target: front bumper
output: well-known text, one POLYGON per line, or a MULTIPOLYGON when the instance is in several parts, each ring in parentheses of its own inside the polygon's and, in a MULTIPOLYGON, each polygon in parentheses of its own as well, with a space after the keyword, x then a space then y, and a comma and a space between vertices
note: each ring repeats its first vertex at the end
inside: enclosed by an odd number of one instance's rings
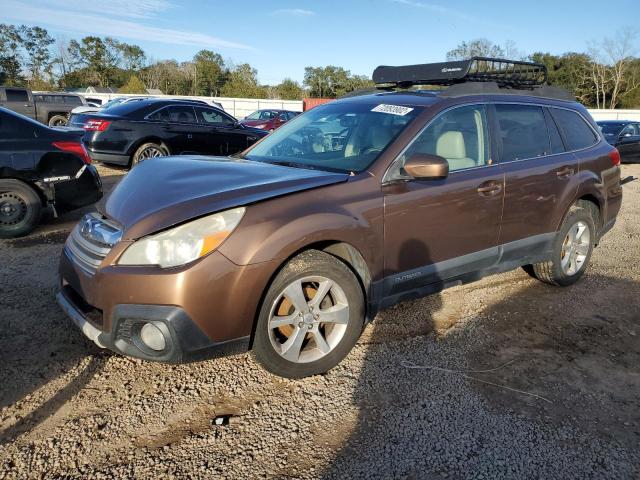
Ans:
POLYGON ((115 307, 110 331, 104 331, 93 325, 87 316, 88 312, 95 309, 86 304, 72 288, 67 285, 62 287, 56 298, 59 305, 86 337, 101 348, 106 348, 121 354, 147 360, 171 363, 178 363, 239 353, 248 350, 248 337, 241 338, 226 342, 213 342, 199 329, 182 309, 175 306, 153 305, 119 305, 115 307), (156 351, 145 345, 140 336, 141 327, 148 323, 155 325, 165 338, 165 348, 161 351, 156 351))

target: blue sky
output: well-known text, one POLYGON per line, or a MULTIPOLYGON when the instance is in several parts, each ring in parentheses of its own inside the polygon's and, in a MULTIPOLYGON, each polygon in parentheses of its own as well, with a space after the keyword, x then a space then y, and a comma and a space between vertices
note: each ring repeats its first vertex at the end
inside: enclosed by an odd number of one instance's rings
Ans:
MULTIPOLYGON (((188 60, 199 49, 210 48, 237 64, 247 62, 257 68, 261 83, 275 84, 287 77, 302 80, 305 66, 339 65, 359 74, 370 74, 378 64, 404 64, 444 60, 445 53, 462 41, 484 37, 502 45, 511 39, 522 52, 545 51, 555 53, 586 50, 592 41, 616 35, 616 28, 640 25, 640 5, 637 0, 618 0, 613 3, 589 0, 573 1, 553 0, 520 1, 424 0, 116 0, 0 0, 1 22, 45 26, 55 37, 78 38, 86 35, 113 36, 123 41, 140 45, 150 58, 188 60)), ((637 40, 640 55, 640 32, 637 40)))

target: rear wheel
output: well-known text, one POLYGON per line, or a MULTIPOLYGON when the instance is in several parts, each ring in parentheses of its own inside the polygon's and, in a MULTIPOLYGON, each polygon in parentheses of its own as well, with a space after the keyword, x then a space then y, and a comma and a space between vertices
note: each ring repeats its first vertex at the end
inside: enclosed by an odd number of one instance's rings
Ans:
POLYGON ((62 115, 53 115, 49 120, 48 124, 50 127, 61 126, 66 126, 68 122, 68 118, 66 116, 62 115))
POLYGON ((164 144, 160 144, 149 142, 140 146, 135 152, 132 158, 132 167, 139 163, 146 160, 169 155, 169 150, 164 144))
POLYGON ((546 283, 561 286, 567 286, 577 282, 587 269, 595 243, 596 237, 595 219, 597 218, 597 208, 588 202, 579 202, 571 207, 565 218, 554 242, 551 260, 539 263, 525 267, 525 271, 534 277, 546 283))
POLYGON ((40 220, 42 209, 42 203, 40 198, 36 192, 28 185, 18 180, 10 179, 0 180, 0 238, 12 238, 22 236, 28 234, 36 227, 40 220))
POLYGON ((294 258, 281 270, 272 283, 265 297, 259 316, 255 334, 253 352, 256 359, 267 370, 277 375, 289 378, 300 378, 326 372, 342 361, 355 344, 361 334, 364 322, 364 301, 362 289, 353 272, 342 262, 329 254, 311 249, 294 258))

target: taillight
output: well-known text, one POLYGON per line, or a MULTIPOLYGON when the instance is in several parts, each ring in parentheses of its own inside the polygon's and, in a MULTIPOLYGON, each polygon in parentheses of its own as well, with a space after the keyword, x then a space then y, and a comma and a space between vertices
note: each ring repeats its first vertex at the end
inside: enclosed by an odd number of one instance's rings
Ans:
POLYGON ((621 159, 619 151, 615 148, 614 148, 609 152, 609 156, 611 160, 613 165, 616 166, 620 165, 621 161, 621 159))
POLYGON ((89 119, 83 124, 83 129, 89 131, 99 131, 101 132, 106 130, 110 126, 110 122, 105 120, 99 119, 89 119))
POLYGON ((59 142, 53 142, 53 146, 57 148, 62 151, 74 154, 81 158, 85 164, 91 164, 91 159, 84 145, 79 142, 61 141, 59 142))

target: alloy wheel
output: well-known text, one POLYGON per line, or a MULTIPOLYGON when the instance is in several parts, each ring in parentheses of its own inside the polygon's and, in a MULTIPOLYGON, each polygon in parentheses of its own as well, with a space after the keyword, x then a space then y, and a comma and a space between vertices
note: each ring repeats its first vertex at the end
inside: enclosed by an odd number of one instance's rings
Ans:
POLYGON ((311 276, 293 281, 278 295, 271 308, 268 321, 269 337, 274 350, 283 358, 293 363, 306 363, 319 360, 335 349, 345 335, 349 318, 349 305, 345 292, 334 280, 321 276, 311 276))
POLYGON ((591 242, 591 234, 587 223, 583 221, 579 221, 569 229, 563 243, 561 253, 561 267, 565 275, 572 276, 579 272, 585 266, 585 262, 590 250, 591 242))
POLYGON ((147 159, 159 157, 166 156, 166 154, 161 148, 155 147, 148 147, 143 150, 139 155, 139 161, 145 160, 147 159))

